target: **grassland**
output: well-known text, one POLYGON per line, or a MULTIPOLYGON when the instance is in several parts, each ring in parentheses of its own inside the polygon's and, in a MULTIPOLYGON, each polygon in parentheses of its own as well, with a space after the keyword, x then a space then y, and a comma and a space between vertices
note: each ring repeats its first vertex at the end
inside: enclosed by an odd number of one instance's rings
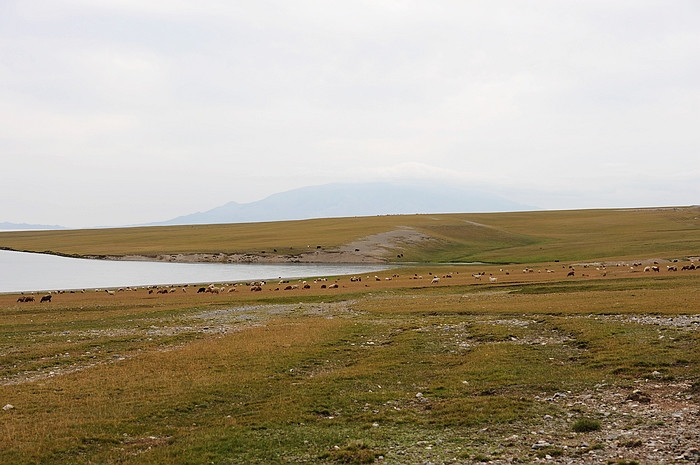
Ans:
POLYGON ((164 235, 136 230, 46 233, 2 235, 0 246, 71 253, 136 253, 152 253, 215 250, 235 251, 307 246, 306 242, 331 247, 404 225, 436 238, 431 250, 402 249, 407 260, 511 262, 519 265, 418 264, 354 280, 336 276, 285 292, 286 283, 267 283, 259 293, 231 282, 221 294, 197 294, 192 287, 161 295, 142 289, 118 292, 59 293, 50 304, 17 303, 17 295, 0 295, 0 404, 13 406, 0 411, 0 463, 124 464, 345 463, 693 463, 697 449, 700 384, 700 270, 645 272, 628 261, 679 260, 679 266, 698 254, 697 209, 609 212, 542 212, 534 214, 419 216, 410 225, 405 217, 362 218, 363 229, 348 220, 329 220, 322 235, 304 222, 284 225, 285 236, 275 236, 273 223, 266 241, 244 232, 250 225, 200 229, 202 250, 166 227, 164 235), (334 223, 339 236, 326 236, 334 223), (478 243, 492 245, 489 250, 477 250, 478 243), (338 289, 321 287, 336 281, 338 289))
POLYGON ((415 215, 307 220, 270 223, 80 230, 11 232, 0 233, 0 247, 17 250, 85 256, 155 255, 204 253, 288 255, 298 255, 318 246, 331 251, 364 237, 399 229, 410 229, 429 236, 432 240, 418 244, 390 244, 384 258, 395 261, 400 252, 402 262, 443 262, 531 263, 554 261, 648 257, 672 257, 697 255, 700 248, 700 207, 678 208, 523 212, 519 213, 415 215))

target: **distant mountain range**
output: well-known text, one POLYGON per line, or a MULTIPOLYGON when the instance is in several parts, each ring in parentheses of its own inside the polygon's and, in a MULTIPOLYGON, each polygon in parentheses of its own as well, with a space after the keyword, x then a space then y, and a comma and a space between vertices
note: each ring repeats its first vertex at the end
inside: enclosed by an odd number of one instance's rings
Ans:
POLYGON ((57 225, 44 225, 34 224, 18 223, 4 222, 0 222, 0 231, 5 230, 47 230, 66 229, 65 227, 57 225))
POLYGON ((258 222, 333 217, 371 216, 393 214, 440 213, 463 213, 517 211, 535 210, 539 208, 521 204, 498 196, 477 191, 452 187, 398 184, 377 182, 378 183, 344 183, 305 187, 275 194, 261 200, 245 204, 230 202, 207 211, 195 213, 148 225, 172 225, 258 222))

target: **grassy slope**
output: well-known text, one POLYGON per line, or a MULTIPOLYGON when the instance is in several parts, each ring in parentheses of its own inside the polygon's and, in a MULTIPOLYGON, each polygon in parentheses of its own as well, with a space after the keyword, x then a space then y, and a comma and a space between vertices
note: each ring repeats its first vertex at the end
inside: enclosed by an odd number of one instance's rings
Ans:
MULTIPOLYGON (((411 227, 429 235, 437 240, 418 246, 405 245, 400 249, 406 261, 427 262, 461 262, 480 261, 496 263, 530 263, 563 260, 634 258, 643 256, 680 257, 700 254, 700 208, 694 207, 656 209, 550 211, 513 213, 416 215, 311 220, 268 223, 56 231, 0 232, 0 246, 16 250, 43 251, 83 255, 105 255, 191 253, 258 253, 277 249, 279 254, 297 254, 317 245, 331 249, 365 236, 404 227, 411 227)), ((386 255, 393 258, 393 250, 386 255)))

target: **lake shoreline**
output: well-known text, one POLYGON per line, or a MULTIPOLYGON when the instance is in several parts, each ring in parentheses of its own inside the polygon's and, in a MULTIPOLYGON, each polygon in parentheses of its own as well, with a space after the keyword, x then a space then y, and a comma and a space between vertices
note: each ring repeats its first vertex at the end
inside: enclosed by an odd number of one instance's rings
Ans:
POLYGON ((0 293, 39 292, 44 291, 104 288, 134 287, 181 284, 243 282, 256 280, 307 278, 317 276, 339 276, 349 274, 367 273, 385 269, 389 266, 383 263, 299 262, 289 261, 275 262, 241 261, 237 262, 225 261, 219 255, 208 257, 185 255, 178 257, 165 257, 159 261, 147 256, 116 257, 112 260, 104 256, 88 258, 47 253, 32 253, 3 250, 0 254, 0 293))
POLYGON ((248 264, 252 263, 267 264, 301 263, 312 264, 388 264, 387 260, 379 257, 344 251, 328 251, 319 250, 312 252, 294 255, 281 255, 273 253, 263 253, 259 254, 243 253, 188 253, 145 255, 136 254, 120 255, 89 255, 71 256, 77 258, 120 261, 143 261, 177 263, 217 263, 248 264))

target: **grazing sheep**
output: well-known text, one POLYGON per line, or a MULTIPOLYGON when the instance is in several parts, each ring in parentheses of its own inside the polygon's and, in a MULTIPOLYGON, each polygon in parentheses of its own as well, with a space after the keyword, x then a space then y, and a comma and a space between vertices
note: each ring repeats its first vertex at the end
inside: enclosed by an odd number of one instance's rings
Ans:
POLYGON ((329 289, 334 289, 339 287, 338 283, 334 283, 328 286, 329 289))
POLYGON ((493 283, 496 282, 497 282, 498 279, 496 277, 490 276, 489 279, 489 281, 493 283))
POLYGON ((650 266, 646 266, 643 270, 645 272, 649 272, 651 271, 651 267, 650 266))
POLYGON ((198 293, 204 293, 206 292, 206 288, 204 287, 200 287, 197 292, 198 293))
POLYGON ((431 284, 434 284, 439 283, 440 279, 440 278, 436 276, 432 279, 431 284))
POLYGON ((652 265, 651 270, 655 272, 660 272, 660 270, 658 266, 653 266, 652 265))
POLYGON ((52 297, 49 293, 49 295, 42 296, 40 300, 40 303, 47 302, 51 302, 52 297))
POLYGON ((567 277, 571 277, 575 276, 575 274, 574 270, 572 270, 567 273, 567 277))

